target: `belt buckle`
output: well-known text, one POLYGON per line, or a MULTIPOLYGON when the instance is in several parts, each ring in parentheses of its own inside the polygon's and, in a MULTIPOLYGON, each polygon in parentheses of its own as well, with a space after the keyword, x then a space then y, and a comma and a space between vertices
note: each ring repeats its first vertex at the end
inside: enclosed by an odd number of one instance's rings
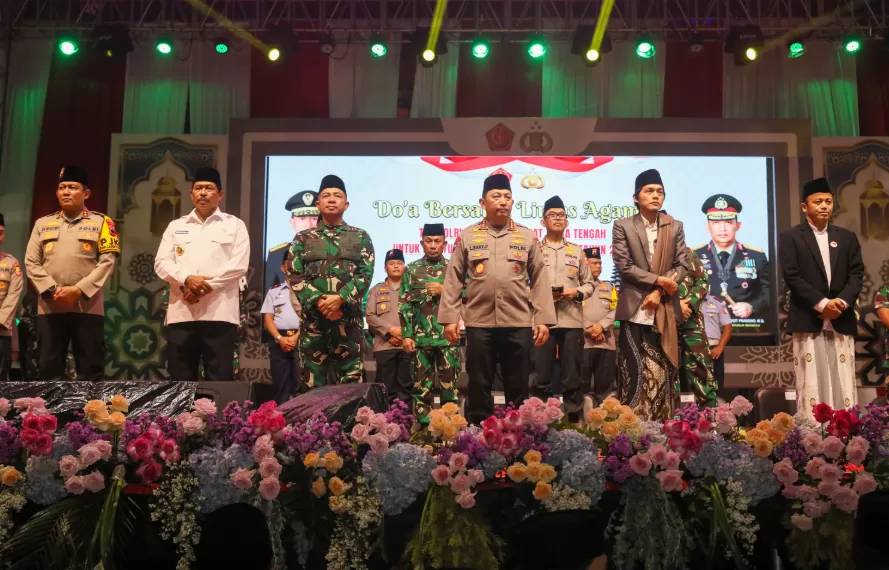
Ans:
POLYGON ((286 332, 286 336, 291 337, 296 335, 296 331, 292 330, 289 330, 286 332))

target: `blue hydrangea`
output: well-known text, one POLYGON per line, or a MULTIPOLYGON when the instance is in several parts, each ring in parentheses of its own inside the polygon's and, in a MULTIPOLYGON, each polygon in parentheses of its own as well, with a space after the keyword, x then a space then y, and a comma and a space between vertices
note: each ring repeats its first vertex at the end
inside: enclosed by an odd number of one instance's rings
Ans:
POLYGON ((779 484, 772 471, 774 465, 769 459, 756 456, 753 450, 745 444, 730 442, 720 438, 715 438, 705 442, 699 452, 685 461, 686 468, 696 477, 710 477, 720 484, 725 484, 730 478, 741 484, 744 495, 750 499, 752 505, 779 492, 779 484))
POLYGON ((30 501, 43 506, 50 505, 67 497, 68 493, 62 481, 58 475, 58 461, 51 456, 47 457, 32 456, 28 460, 26 471, 25 484, 26 498, 30 501))
POLYGON ((380 494, 384 515, 397 515, 413 503, 419 496, 427 491, 431 480, 431 471, 436 467, 436 461, 420 447, 404 443, 398 443, 382 455, 368 453, 362 462, 363 471, 369 483, 380 494))
POLYGON ((505 457, 496 451, 490 450, 487 454, 486 458, 477 465, 477 468, 483 471, 486 480, 493 479, 495 478, 496 474, 502 471, 506 468, 508 463, 505 457))
POLYGON ((231 483, 230 476, 240 468, 248 469, 253 463, 253 459, 249 451, 236 444, 224 450, 220 447, 206 447, 189 455, 189 461, 199 482, 199 487, 203 500, 199 511, 203 513, 210 513, 223 506, 239 502, 244 499, 245 493, 231 483))
POLYGON ((584 493, 590 498, 592 505, 596 505, 605 489, 605 474, 601 463, 595 455, 589 454, 579 454, 572 459, 564 462, 561 471, 558 481, 576 490, 584 493))
POLYGON ((546 438, 546 442, 550 447, 550 453, 548 462, 557 468, 562 466, 565 462, 577 459, 580 455, 586 455, 597 456, 597 449, 594 440, 585 436, 574 430, 550 430, 546 438))

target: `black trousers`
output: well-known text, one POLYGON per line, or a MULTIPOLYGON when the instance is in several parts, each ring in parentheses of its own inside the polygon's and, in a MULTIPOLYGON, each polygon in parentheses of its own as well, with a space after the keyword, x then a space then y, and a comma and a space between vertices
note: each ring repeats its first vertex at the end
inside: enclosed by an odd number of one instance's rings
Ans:
POLYGON ((499 363, 502 374, 506 401, 519 405, 527 398, 529 393, 530 359, 533 335, 531 327, 513 328, 486 328, 466 327, 466 366, 469 379, 466 408, 466 418, 470 423, 479 424, 494 413, 492 390, 496 368, 499 363))
POLYGON ((556 360, 556 350, 558 346, 559 362, 563 399, 568 416, 575 416, 582 409, 585 390, 581 377, 580 369, 584 340, 582 328, 552 328, 547 342, 540 346, 535 346, 531 349, 532 369, 530 376, 531 394, 544 400, 553 395, 552 385, 554 364, 556 360))
POLYGON ((77 380, 96 381, 103 379, 105 353, 104 330, 104 316, 71 312, 43 315, 37 315, 37 331, 39 343, 39 354, 40 364, 38 374, 38 380, 52 380, 61 379, 65 376, 66 360, 70 344, 75 359, 77 380))
POLYGON ((608 396, 617 393, 616 372, 616 351, 598 348, 584 348, 581 369, 582 382, 586 390, 596 398, 596 402, 600 404, 608 396))
POLYGON ((0 382, 4 382, 8 381, 10 368, 12 363, 12 337, 8 336, 0 336, 0 382))
POLYGON ((167 369, 172 381, 200 381, 199 366, 203 360, 206 381, 232 381, 234 376, 233 357, 237 339, 237 326, 232 323, 216 321, 174 323, 165 327, 165 335, 167 342, 167 369))
MULTIPOLYGON (((713 359, 713 371, 714 377, 717 382, 717 392, 721 392, 724 388, 724 374, 725 364, 724 359, 725 353, 723 352, 718 359, 713 359)), ((711 351, 715 345, 710 346, 711 351)))
POLYGON ((376 381, 384 384, 390 399, 400 399, 410 406, 412 402, 413 376, 414 360, 415 354, 398 349, 377 351, 373 352, 376 363, 376 381))
POLYGON ((300 374, 301 370, 298 347, 288 352, 284 352, 276 341, 268 342, 270 357, 270 369, 274 391, 273 400, 280 405, 291 399, 297 392, 303 392, 300 374))

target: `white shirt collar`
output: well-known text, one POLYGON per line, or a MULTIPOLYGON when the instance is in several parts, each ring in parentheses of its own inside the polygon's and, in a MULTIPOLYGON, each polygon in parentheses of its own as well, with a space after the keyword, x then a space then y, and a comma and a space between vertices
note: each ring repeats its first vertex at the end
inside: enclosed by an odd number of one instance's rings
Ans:
POLYGON ((653 230, 657 229, 658 225, 658 219, 659 213, 658 216, 657 214, 653 223, 648 223, 646 219, 640 214, 643 224, 647 230, 653 230))
POLYGON ((197 214, 195 208, 190 212, 187 219, 188 222, 191 222, 203 224, 208 222, 215 218, 220 220, 223 219, 223 213, 220 208, 216 207, 218 208, 204 220, 202 221, 197 214))
POLYGON ((813 225, 811 223, 807 222, 810 227, 816 235, 824 235, 828 232, 829 224, 825 226, 825 228, 823 231, 819 230, 813 225))

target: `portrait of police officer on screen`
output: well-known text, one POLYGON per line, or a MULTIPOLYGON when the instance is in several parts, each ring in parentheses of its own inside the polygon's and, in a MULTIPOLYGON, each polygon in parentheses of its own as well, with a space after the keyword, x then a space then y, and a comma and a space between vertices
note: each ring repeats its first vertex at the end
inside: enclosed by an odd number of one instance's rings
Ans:
POLYGON ((710 197, 703 203, 702 210, 706 217, 707 230, 711 236, 711 242, 694 248, 707 271, 710 281, 710 294, 725 303, 732 319, 768 319, 770 279, 769 261, 762 249, 740 243, 737 239, 737 234, 742 226, 739 216, 742 210, 741 202, 729 194, 718 194, 710 197))

